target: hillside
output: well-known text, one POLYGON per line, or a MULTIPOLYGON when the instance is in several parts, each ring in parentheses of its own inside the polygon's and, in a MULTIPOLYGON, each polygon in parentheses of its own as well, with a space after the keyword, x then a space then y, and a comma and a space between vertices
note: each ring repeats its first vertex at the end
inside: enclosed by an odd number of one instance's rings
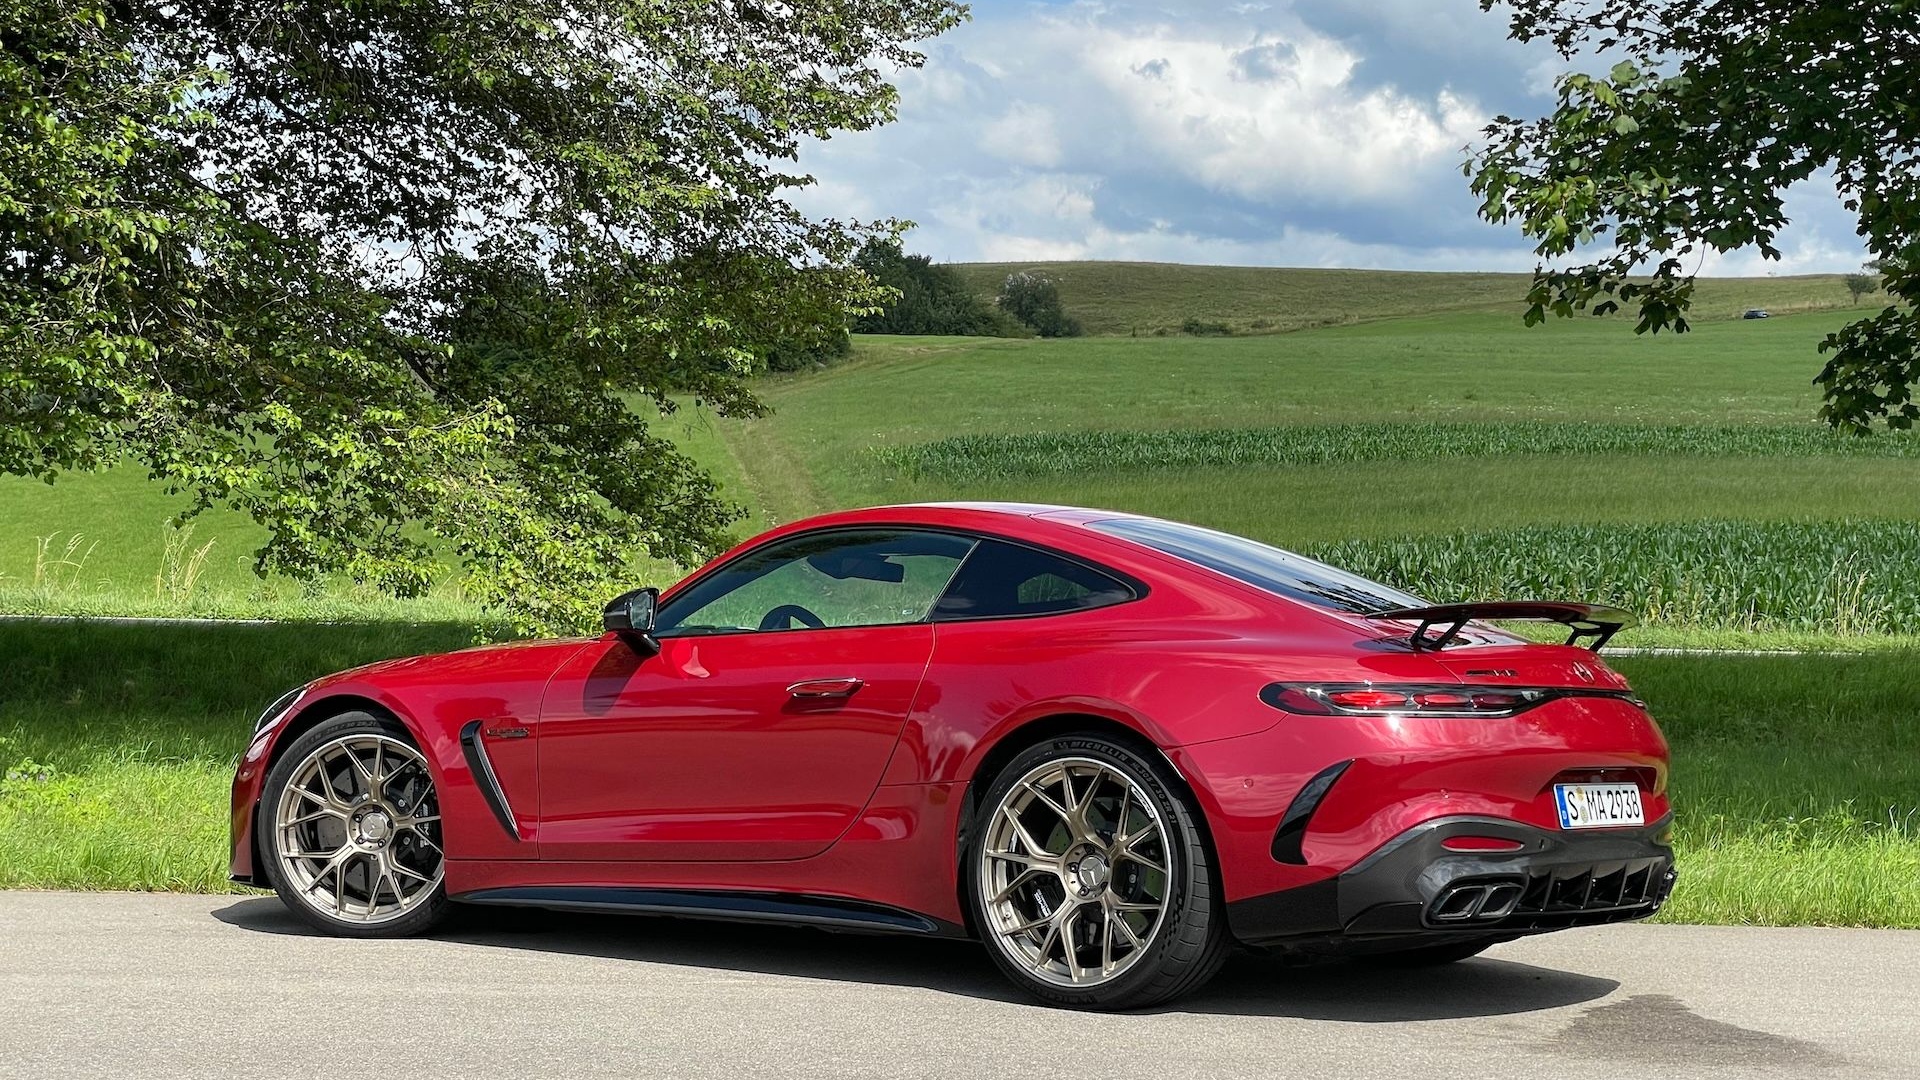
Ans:
MULTIPOLYGON (((1521 312, 1530 278, 1527 274, 1414 272, 1367 270, 1207 266, 1127 262, 954 263, 977 294, 992 298, 1009 273, 1025 270, 1043 271, 1058 283, 1065 307, 1094 335, 1146 335, 1177 332, 1187 319, 1223 324, 1234 334, 1257 334, 1412 315, 1458 312, 1521 312)), ((1761 278, 1701 278, 1693 316, 1700 321, 1732 317, 1753 306, 1780 313, 1846 308, 1852 305, 1839 274, 1761 278)))

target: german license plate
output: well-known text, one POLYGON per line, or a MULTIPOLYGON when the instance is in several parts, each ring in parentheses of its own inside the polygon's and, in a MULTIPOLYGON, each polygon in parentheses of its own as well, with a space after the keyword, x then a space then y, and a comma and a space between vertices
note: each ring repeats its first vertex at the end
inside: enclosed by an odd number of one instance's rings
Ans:
POLYGON ((1643 825, 1645 821, 1640 789, 1636 784, 1564 784, 1555 786, 1554 791, 1561 828, 1570 830, 1643 825))

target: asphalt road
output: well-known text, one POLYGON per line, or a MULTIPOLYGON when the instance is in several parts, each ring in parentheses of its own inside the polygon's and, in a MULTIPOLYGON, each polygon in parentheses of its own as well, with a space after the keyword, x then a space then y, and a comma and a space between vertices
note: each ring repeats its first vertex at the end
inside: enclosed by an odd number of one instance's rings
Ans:
POLYGON ((0 1077, 347 1077, 392 1080, 432 1077, 1006 1077, 1035 1078, 1316 1077, 1579 1078, 1920 1076, 1920 932, 1627 926, 1567 932, 1510 944, 1451 968, 1392 974, 1339 964, 1304 969, 1253 958, 1237 960, 1201 995, 1149 1014, 1089 1015, 1038 1007, 1017 999, 975 945, 833 935, 813 931, 531 912, 477 913, 430 940, 368 942, 311 936, 270 898, 0 892, 0 1077))

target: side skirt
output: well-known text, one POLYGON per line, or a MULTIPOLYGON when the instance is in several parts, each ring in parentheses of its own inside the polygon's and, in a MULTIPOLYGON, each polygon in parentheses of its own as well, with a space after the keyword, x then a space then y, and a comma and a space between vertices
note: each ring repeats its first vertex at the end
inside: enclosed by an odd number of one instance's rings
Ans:
POLYGON ((717 920, 811 926, 840 931, 905 934, 938 937, 966 937, 963 929, 917 913, 880 904, 808 894, 742 892, 602 886, 525 886, 487 889, 451 896, 454 901, 478 904, 669 916, 717 920))

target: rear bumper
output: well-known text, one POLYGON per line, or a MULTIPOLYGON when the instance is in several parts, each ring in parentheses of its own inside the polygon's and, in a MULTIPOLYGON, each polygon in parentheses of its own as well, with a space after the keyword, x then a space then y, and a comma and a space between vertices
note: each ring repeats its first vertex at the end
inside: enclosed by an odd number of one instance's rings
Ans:
POLYGON ((1671 815, 1644 827, 1573 832, 1544 829, 1506 819, 1473 816, 1435 819, 1405 831, 1338 876, 1291 889, 1231 902, 1227 907, 1230 928, 1240 942, 1255 946, 1334 939, 1352 943, 1412 944, 1412 939, 1506 938, 1573 927, 1644 918, 1657 912, 1671 891, 1675 876, 1673 854, 1664 838, 1671 815), (1506 838, 1524 845, 1517 851, 1457 853, 1441 846, 1448 837, 1469 836, 1506 838))

